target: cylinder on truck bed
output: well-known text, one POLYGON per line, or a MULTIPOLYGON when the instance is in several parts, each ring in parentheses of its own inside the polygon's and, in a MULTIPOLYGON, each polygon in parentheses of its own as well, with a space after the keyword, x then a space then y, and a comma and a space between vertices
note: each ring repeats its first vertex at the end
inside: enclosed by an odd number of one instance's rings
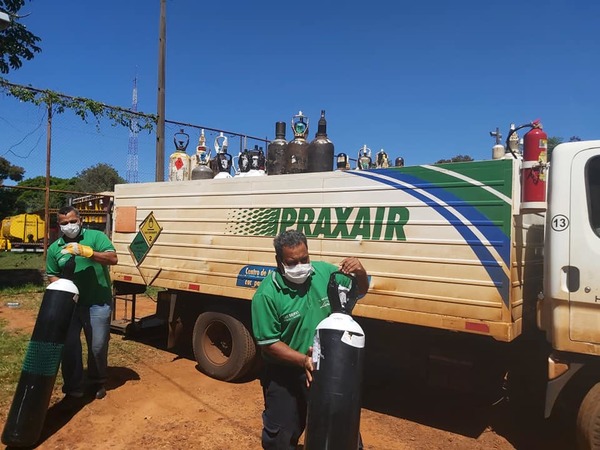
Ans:
POLYGON ((190 166, 191 164, 189 155, 185 152, 189 143, 189 136, 182 128, 179 132, 175 133, 174 142, 176 149, 169 157, 169 181, 185 181, 190 179, 190 166))
POLYGON ((288 143, 285 154, 286 173, 306 173, 308 165, 308 150, 309 144, 306 139, 309 129, 308 125, 309 121, 308 117, 304 116, 301 111, 292 117, 291 126, 295 137, 288 143))
POLYGON ((268 144, 267 151, 267 175, 276 175, 285 173, 285 155, 287 146, 286 135, 286 122, 276 122, 275 131, 275 139, 268 144))
POLYGON ((327 125, 325 117, 325 110, 322 110, 320 119, 318 123, 318 129, 316 133, 315 138, 309 145, 308 150, 307 172, 324 172, 333 170, 334 146, 332 142, 327 136, 327 125))

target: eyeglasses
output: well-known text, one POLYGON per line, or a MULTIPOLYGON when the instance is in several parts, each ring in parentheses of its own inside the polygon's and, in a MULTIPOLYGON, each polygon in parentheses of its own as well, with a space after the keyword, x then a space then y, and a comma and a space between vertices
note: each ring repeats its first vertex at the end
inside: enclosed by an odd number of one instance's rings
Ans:
POLYGON ((61 221, 59 224, 59 225, 64 226, 68 224, 74 224, 79 222, 79 219, 72 219, 68 221, 61 221))

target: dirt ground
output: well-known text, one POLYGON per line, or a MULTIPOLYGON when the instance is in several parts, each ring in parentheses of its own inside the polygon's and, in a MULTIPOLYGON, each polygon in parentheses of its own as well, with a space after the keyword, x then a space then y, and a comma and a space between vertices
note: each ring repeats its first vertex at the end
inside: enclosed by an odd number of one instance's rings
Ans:
MULTIPOLYGON (((149 334, 139 338, 129 359, 116 361, 110 357, 108 393, 103 400, 86 400, 72 409, 66 408, 58 392, 53 396, 38 449, 204 449, 210 450, 260 449, 262 398, 260 383, 255 379, 240 383, 230 383, 214 380, 200 373, 190 355, 179 355, 163 350, 166 337, 149 334)), ((361 433, 367 450, 441 449, 551 449, 570 448, 560 428, 548 423, 533 425, 529 422, 511 418, 506 402, 495 402, 481 397, 419 388, 406 383, 402 374, 384 366, 371 370, 366 369, 363 387, 363 407, 361 415, 361 433)), ((0 318, 6 319, 11 327, 31 331, 35 321, 35 314, 31 311, 7 308, 3 303, 0 307, 0 318)), ((154 304, 143 297, 138 302, 137 317, 142 317, 154 304)), ((0 425, 3 429, 8 410, 0 411, 0 425)), ((121 334, 112 334, 112 343, 125 338, 121 334)))

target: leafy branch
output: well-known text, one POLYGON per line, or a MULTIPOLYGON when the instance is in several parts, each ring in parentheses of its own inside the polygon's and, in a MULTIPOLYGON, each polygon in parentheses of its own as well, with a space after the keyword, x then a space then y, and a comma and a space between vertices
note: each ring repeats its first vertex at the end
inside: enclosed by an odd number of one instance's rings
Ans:
POLYGON ((49 90, 42 90, 26 86, 11 83, 0 77, 0 91, 21 101, 32 103, 38 106, 42 104, 52 107, 54 112, 61 114, 67 109, 71 110, 78 116, 87 123, 90 115, 95 118, 98 131, 100 129, 100 118, 106 118, 112 121, 112 126, 124 126, 133 131, 146 130, 152 132, 157 121, 157 115, 140 113, 127 110, 123 108, 112 106, 87 98, 70 96, 49 90))

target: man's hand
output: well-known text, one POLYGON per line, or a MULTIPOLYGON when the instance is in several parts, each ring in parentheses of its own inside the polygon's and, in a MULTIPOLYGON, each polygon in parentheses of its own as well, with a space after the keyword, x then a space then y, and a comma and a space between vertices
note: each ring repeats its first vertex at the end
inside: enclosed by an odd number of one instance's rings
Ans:
POLYGON ((341 271, 346 274, 352 274, 356 276, 358 283, 358 292, 361 296, 366 294, 368 290, 369 285, 367 273, 363 266, 358 258, 354 257, 349 257, 342 260, 339 266, 340 270, 341 271))
POLYGON ((89 258, 93 256, 94 252, 92 248, 88 246, 76 243, 67 243, 60 252, 63 254, 70 254, 84 257, 89 258))
POLYGON ((304 362, 303 366, 305 371, 306 377, 306 386, 310 388, 310 382, 311 384, 313 378, 312 376, 312 372, 314 369, 312 362, 312 359, 313 347, 309 347, 309 349, 306 355, 305 354, 304 362))

